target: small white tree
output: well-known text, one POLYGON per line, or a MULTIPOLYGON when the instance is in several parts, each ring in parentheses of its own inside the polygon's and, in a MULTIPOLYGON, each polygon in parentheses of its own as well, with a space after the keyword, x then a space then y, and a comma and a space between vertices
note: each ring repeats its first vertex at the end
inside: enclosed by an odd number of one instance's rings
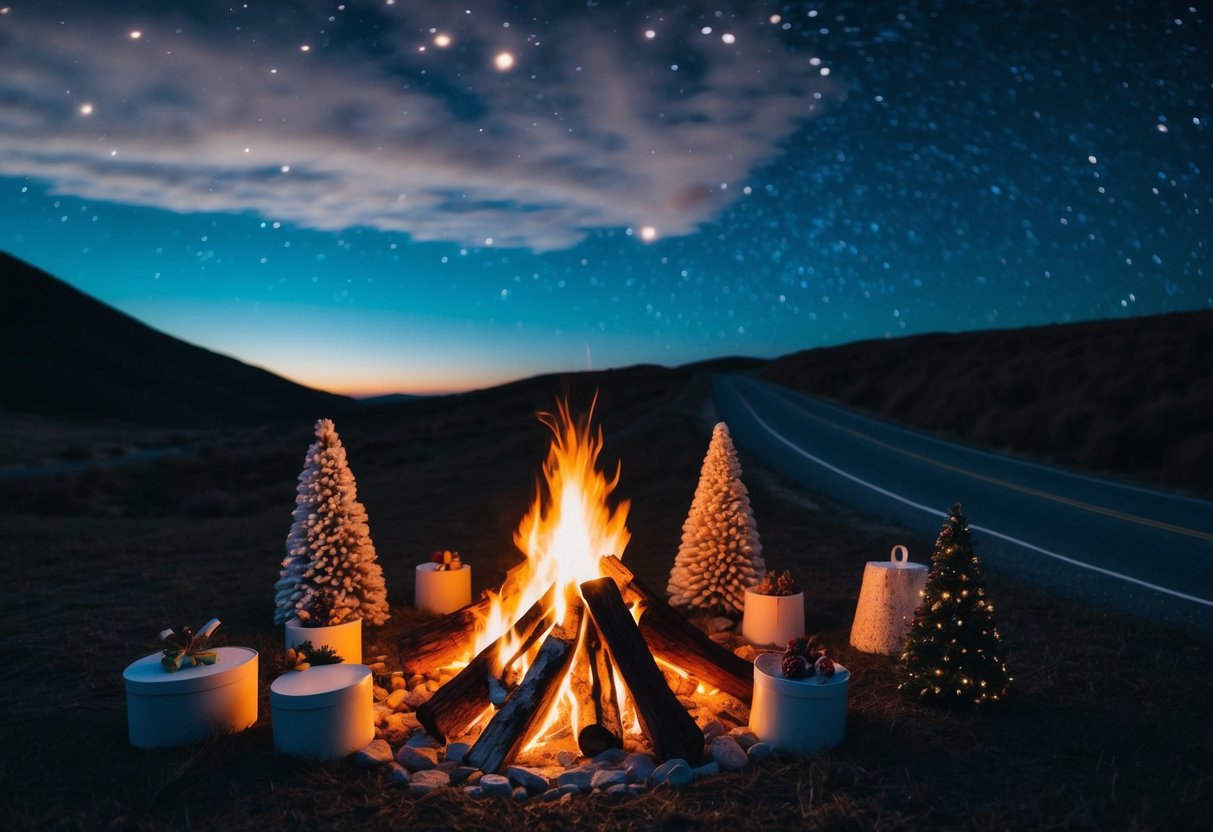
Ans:
POLYGON ((699 610, 738 612, 743 610, 746 588, 755 585, 765 573, 761 544, 751 509, 747 490, 741 479, 741 468, 726 424, 722 422, 715 426, 691 507, 683 528, 682 542, 671 571, 667 589, 671 605, 699 610))
POLYGON ((328 620, 314 621, 318 627, 349 618, 362 618, 367 624, 381 625, 389 616, 384 579, 369 532, 366 509, 358 500, 355 479, 347 463, 346 452, 331 420, 321 418, 315 425, 316 440, 309 448, 299 480, 292 526, 286 542, 286 554, 277 584, 275 623, 283 623, 310 607, 324 607, 328 620))

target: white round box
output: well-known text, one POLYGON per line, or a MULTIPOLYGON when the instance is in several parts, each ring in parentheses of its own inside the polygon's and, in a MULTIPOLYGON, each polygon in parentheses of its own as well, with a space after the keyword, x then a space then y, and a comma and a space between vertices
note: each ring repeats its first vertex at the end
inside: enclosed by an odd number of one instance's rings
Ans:
POLYGON ((206 740, 217 733, 242 731, 256 722, 258 709, 258 652, 252 649, 240 647, 218 647, 216 663, 168 671, 161 663, 162 653, 151 654, 130 664, 123 673, 126 692, 129 740, 135 747, 150 748, 178 746, 206 740))
POLYGON ((850 673, 843 665, 835 664, 836 673, 828 678, 816 676, 800 679, 784 678, 781 666, 782 654, 772 652, 759 655, 755 661, 753 698, 749 726, 759 739, 782 751, 810 755, 842 743, 845 733, 846 697, 850 673))
POLYGON ((471 566, 465 563, 458 570, 442 570, 439 564, 431 562, 417 565, 415 573, 415 608, 445 615, 471 603, 471 566))
POLYGON ((370 668, 363 665, 342 663, 312 667, 303 671, 291 671, 277 678, 271 685, 271 701, 274 744, 279 751, 325 760, 340 758, 363 748, 374 739, 372 676, 370 668))
POLYGON ((341 658, 343 662, 350 664, 360 664, 362 660, 362 619, 353 619, 334 625, 319 627, 304 626, 299 619, 291 619, 285 623, 284 639, 286 648, 293 648, 304 642, 311 642, 313 647, 318 648, 325 646, 331 647, 341 658))
POLYGON ((804 602, 803 592, 788 596, 765 595, 746 589, 742 625, 742 636, 755 646, 784 646, 788 639, 805 635, 804 602))

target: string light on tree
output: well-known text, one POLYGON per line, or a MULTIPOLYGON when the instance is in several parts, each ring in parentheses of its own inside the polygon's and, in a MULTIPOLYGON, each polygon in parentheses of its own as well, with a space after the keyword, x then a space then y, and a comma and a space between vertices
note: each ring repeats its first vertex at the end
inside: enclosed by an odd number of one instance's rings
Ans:
POLYGON ((504 51, 497 54, 494 60, 495 67, 500 71, 507 71, 513 68, 515 64, 515 58, 509 51, 504 51))
POLYGON ((923 701, 947 704, 982 704, 995 702, 1004 697, 1012 680, 1000 655, 1000 636, 994 620, 994 606, 988 599, 967 522, 960 502, 952 506, 934 547, 929 575, 901 654, 901 689, 915 694, 923 701))

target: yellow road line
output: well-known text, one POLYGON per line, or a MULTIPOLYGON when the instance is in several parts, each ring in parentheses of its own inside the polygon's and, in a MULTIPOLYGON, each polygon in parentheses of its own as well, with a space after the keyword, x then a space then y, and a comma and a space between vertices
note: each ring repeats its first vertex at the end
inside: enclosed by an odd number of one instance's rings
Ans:
POLYGON ((777 395, 782 402, 815 420, 848 433, 856 438, 935 467, 1002 487, 1094 513, 1207 541, 1213 542, 1213 535, 1202 531, 1174 525, 1113 510, 978 473, 961 467, 949 464, 915 453, 885 442, 851 428, 840 425, 806 409, 802 406, 777 395))

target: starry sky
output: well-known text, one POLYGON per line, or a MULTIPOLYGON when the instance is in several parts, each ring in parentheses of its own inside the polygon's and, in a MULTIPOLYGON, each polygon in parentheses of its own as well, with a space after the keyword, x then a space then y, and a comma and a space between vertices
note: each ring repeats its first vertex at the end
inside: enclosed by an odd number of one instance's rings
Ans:
POLYGON ((540 373, 745 355, 766 357, 859 339, 1139 315, 1211 307, 1213 71, 1207 6, 1152 0, 843 1, 795 3, 489 2, 430 0, 231 0, 0 0, 0 247, 163 331, 314 386, 354 395, 462 390, 540 373))

